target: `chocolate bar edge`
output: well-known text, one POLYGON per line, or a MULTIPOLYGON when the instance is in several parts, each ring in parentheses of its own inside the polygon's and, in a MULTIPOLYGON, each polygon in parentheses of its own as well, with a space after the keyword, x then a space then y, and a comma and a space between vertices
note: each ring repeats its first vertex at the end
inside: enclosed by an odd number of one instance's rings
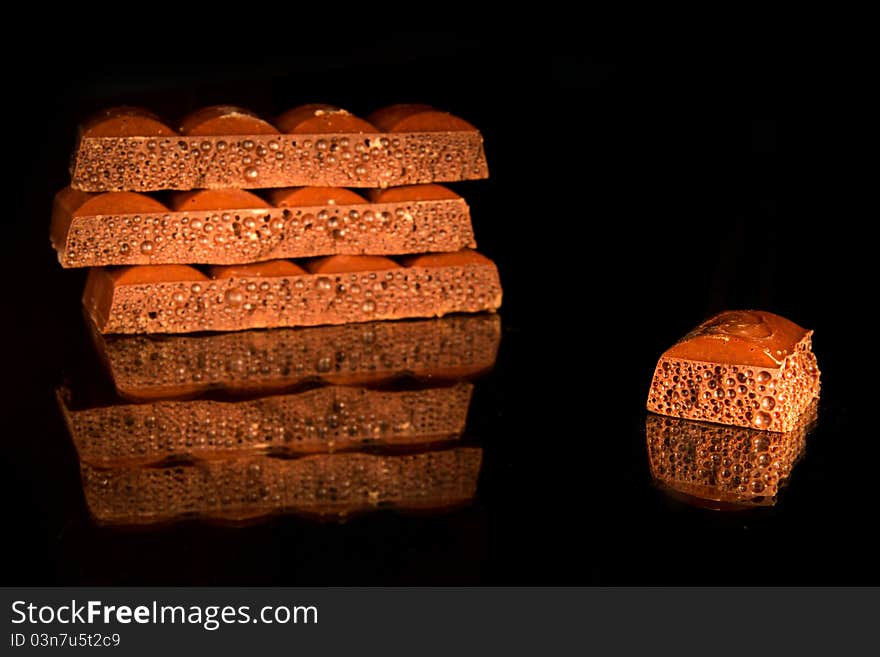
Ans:
POLYGON ((150 191, 233 188, 252 189, 314 185, 359 188, 385 188, 400 185, 485 179, 489 176, 482 136, 478 131, 440 131, 416 133, 379 133, 283 134, 157 137, 79 137, 71 169, 71 187, 84 191, 150 191), (336 145, 355 142, 355 148, 343 150, 331 160, 326 153, 336 145), (218 152, 224 153, 214 165, 218 152))
MULTIPOLYGON (((279 258, 283 259, 341 254, 400 255, 415 253, 452 251, 476 247, 469 207, 463 198, 381 203, 351 204, 173 212, 169 210, 160 217, 145 212, 128 214, 75 216, 57 200, 53 207, 50 235, 60 263, 65 268, 154 264, 245 264, 279 258), (418 231, 416 226, 429 224, 432 214, 444 216, 447 225, 440 228, 449 238, 445 241, 438 236, 432 225, 426 226, 418 246, 345 248, 358 240, 350 236, 343 239, 336 239, 329 224, 352 212, 372 212, 377 218, 386 212, 393 217, 387 220, 394 223, 413 222, 409 235, 418 231), (202 246, 194 238, 185 257, 161 257, 168 244, 174 245, 183 238, 174 237, 181 231, 181 220, 204 222, 213 215, 258 218, 263 224, 284 223, 283 229, 270 232, 271 248, 266 252, 262 234, 255 243, 261 250, 254 255, 242 251, 252 249, 252 242, 246 237, 233 233, 225 236, 222 245, 212 240, 208 246, 202 246), (102 223, 124 224, 136 221, 156 223, 149 240, 130 244, 118 233, 118 227, 105 238, 102 223), (82 255, 68 248, 76 231, 84 231, 87 235, 98 235, 101 240, 82 255), (328 234, 337 248, 331 249, 296 247, 298 240, 316 234, 328 234), (291 219, 313 215, 310 226, 291 226, 291 219), (104 253, 111 247, 117 250, 112 256, 104 253), (142 246, 148 243, 150 248, 146 254, 142 246), (121 244, 126 244, 125 253, 120 253, 121 244), (216 250, 222 255, 212 256, 216 250), (398 219, 397 212, 405 213, 398 219), (329 216, 319 218, 323 212, 329 216)), ((399 241, 409 236, 402 231, 381 229, 371 236, 370 227, 356 228, 360 236, 371 242, 384 241, 386 231, 399 241)), ((354 229, 350 226, 344 226, 349 233, 354 229)))

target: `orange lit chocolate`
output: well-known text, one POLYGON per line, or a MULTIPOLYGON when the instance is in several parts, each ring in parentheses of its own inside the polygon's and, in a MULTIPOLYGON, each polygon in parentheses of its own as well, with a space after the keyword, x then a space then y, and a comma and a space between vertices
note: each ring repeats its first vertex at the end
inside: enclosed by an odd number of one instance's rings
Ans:
MULTIPOLYGON (((76 245, 69 249, 68 244, 72 224, 80 223, 76 220, 85 217, 103 218, 124 215, 138 216, 149 213, 164 214, 169 210, 165 205, 148 195, 131 192, 111 192, 96 194, 84 192, 68 187, 60 191, 54 199, 50 230, 50 237, 53 247, 67 258, 72 253, 76 259, 76 245)), ((104 250, 103 245, 90 251, 104 250)), ((84 241, 91 241, 88 236, 84 241)), ((85 258, 88 262, 88 251, 85 258)))
POLYGON ((289 134, 360 133, 376 133, 376 128, 372 124, 359 118, 340 108, 328 105, 308 104, 289 110, 280 116, 276 123, 280 131, 289 134))
POLYGON ((105 111, 83 126, 72 166, 72 187, 85 191, 141 191, 246 188, 250 189, 316 186, 383 188, 394 186, 478 179, 488 177, 481 135, 468 121, 426 106, 394 106, 374 113, 383 128, 333 106, 313 104, 292 109, 280 116, 275 125, 245 109, 229 106, 213 106, 196 111, 182 119, 180 135, 145 110, 122 108, 105 111))
POLYGON ((172 458, 219 459, 269 453, 290 456, 381 447, 385 448, 436 444, 458 439, 464 430, 473 384, 460 382, 452 385, 390 391, 333 385, 303 391, 235 401, 218 401, 207 399, 172 400, 161 398, 141 403, 115 403, 89 408, 76 408, 69 401, 71 389, 59 390, 59 402, 80 460, 96 466, 109 467, 157 464, 172 458))
POLYGON ((782 317, 765 311, 747 310, 720 313, 701 324, 663 354, 657 365, 649 393, 647 407, 652 412, 682 418, 742 426, 769 431, 791 431, 806 408, 819 394, 819 373, 816 358, 811 349, 811 332, 782 317))
POLYGON ((288 260, 281 259, 241 265, 223 266, 214 266, 209 269, 211 277, 215 279, 221 279, 237 277, 241 278, 286 277, 303 275, 307 273, 303 268, 288 260))
POLYGON ((194 136, 244 135, 275 134, 279 131, 273 126, 248 110, 234 106, 218 105, 200 109, 190 114, 181 121, 180 134, 194 136))
POLYGON ((373 113, 369 118, 370 122, 381 130, 387 132, 421 132, 444 131, 463 131, 476 130, 471 124, 449 113, 439 111, 428 105, 418 104, 399 104, 387 107, 373 113))
POLYGON ((289 188, 273 190, 269 193, 269 197, 274 205, 278 207, 300 207, 338 205, 348 205, 367 204, 368 200, 356 193, 345 188, 321 186, 323 187, 314 187, 289 188))
POLYGON ((107 137, 138 137, 161 136, 173 136, 178 133, 166 125, 155 115, 144 108, 127 107, 116 107, 104 110, 92 116, 81 125, 80 132, 82 137, 98 138, 107 137))
MULTIPOLYGON (((207 277, 196 269, 181 265, 170 265, 90 270, 83 302, 98 329, 104 333, 184 333, 207 330, 232 330, 293 326, 307 326, 377 320, 443 316, 450 313, 495 310, 500 306, 502 293, 497 269, 489 258, 469 250, 459 252, 421 256, 402 264, 380 256, 332 256, 308 261, 287 273, 263 276, 260 283, 237 277, 213 278, 206 284, 207 277)), ((286 267, 278 262, 271 267, 286 267)))
POLYGON ((774 504, 780 491, 789 480, 793 468, 804 452, 808 433, 816 420, 818 403, 814 401, 800 417, 793 430, 786 432, 767 432, 749 428, 693 421, 650 414, 646 417, 647 450, 651 472, 658 486, 674 497, 693 505, 721 510, 734 510, 774 504))
POLYGON ((462 198, 437 185, 416 185, 378 195, 381 200, 370 203, 360 195, 346 188, 316 187, 273 189, 266 195, 271 201, 243 189, 203 190, 173 193, 168 200, 170 207, 151 196, 129 192, 89 193, 66 187, 55 196, 50 237, 63 267, 118 265, 202 263, 207 264, 243 264, 274 259, 331 255, 396 254, 444 251, 476 246, 468 206, 462 198))
POLYGON ((378 256, 361 256, 337 255, 316 259, 309 262, 307 266, 310 273, 316 274, 321 273, 330 273, 335 274, 339 273, 386 270, 399 268, 398 264, 389 258, 378 256))

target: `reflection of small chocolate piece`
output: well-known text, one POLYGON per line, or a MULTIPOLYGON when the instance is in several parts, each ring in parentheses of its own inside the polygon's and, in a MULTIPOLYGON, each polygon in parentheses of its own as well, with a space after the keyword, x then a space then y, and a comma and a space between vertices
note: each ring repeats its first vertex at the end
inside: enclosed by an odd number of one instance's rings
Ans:
POLYGON ((277 134, 278 130, 273 126, 248 110, 234 106, 216 105, 198 110, 190 114, 182 120, 179 132, 183 135, 197 136, 277 134))
POLYGON ((773 505, 779 491, 787 482, 794 465, 804 452, 807 435, 817 417, 818 401, 813 401, 791 431, 780 433, 692 421, 649 414, 646 419, 647 452, 652 476, 660 487, 694 505, 721 510, 773 505))
POLYGON ((400 132, 418 132, 470 130, 477 130, 473 125, 449 113, 440 111, 430 106, 422 104, 398 104, 383 108, 371 114, 369 118, 370 122, 382 131, 395 133, 400 132))
POLYGON ((282 131, 288 134, 319 134, 342 133, 371 133, 376 132, 376 127, 370 123, 355 116, 343 109, 328 105, 307 104, 288 110, 277 119, 276 124, 282 131))
POLYGON ((467 503, 475 496, 483 449, 473 447, 457 448, 401 455, 383 455, 348 453, 317 455, 294 459, 251 457, 210 461, 164 467, 102 468, 81 464, 83 487, 90 512, 101 523, 121 525, 144 525, 191 517, 214 519, 234 522, 280 513, 299 514, 331 520, 383 509, 420 510, 443 509, 467 503))
POLYGON ((374 203, 412 201, 441 200, 452 200, 462 198, 445 186, 434 184, 423 184, 421 185, 408 185, 382 189, 372 189, 367 192, 374 203))
POLYGON ((762 311, 728 311, 711 318, 692 331, 661 356, 655 371, 647 403, 648 410, 665 415, 772 431, 790 431, 795 427, 799 417, 819 393, 819 372, 815 355, 811 351, 811 332, 777 315, 762 311))
POLYGON ((314 187, 299 187, 275 189, 268 192, 268 196, 274 205, 280 207, 294 207, 354 205, 368 203, 367 199, 355 192, 346 188, 313 186, 314 187))
POLYGON ((709 320, 687 335, 681 342, 703 335, 736 336, 744 338, 768 338, 774 333, 761 314, 744 311, 731 311, 719 315, 709 320))
MULTIPOLYGON (((224 189, 222 190, 201 190, 186 192, 174 192, 171 197, 169 205, 172 211, 186 213, 209 211, 215 213, 225 213, 229 210, 270 208, 271 205, 255 194, 246 190, 236 189, 224 189)), ((221 216, 216 219, 218 227, 231 221, 231 216, 224 221, 221 216)), ((155 225, 151 220, 149 223, 155 225)), ((149 199, 148 195, 143 195, 149 199)))
MULTIPOLYGON (((83 303, 101 333, 185 333, 205 331, 321 325, 378 320, 445 316, 452 313, 494 310, 500 306, 502 293, 497 269, 491 260, 471 250, 427 255, 401 263, 378 256, 335 256, 301 264, 308 274, 292 273, 276 275, 238 275, 226 277, 222 267, 211 268, 212 278, 184 265, 162 265, 90 270, 83 303)), ((282 266, 277 262, 262 267, 277 270, 282 266)))
POLYGON ((272 260, 264 262, 238 265, 227 265, 211 267, 208 270, 212 278, 216 279, 233 278, 265 278, 289 276, 298 276, 306 274, 305 270, 289 260, 272 260))
POLYGON ((107 109, 99 112, 86 119, 80 126, 80 134, 82 138, 124 137, 175 136, 176 132, 164 123, 153 113, 145 109, 137 107, 122 106, 107 109))

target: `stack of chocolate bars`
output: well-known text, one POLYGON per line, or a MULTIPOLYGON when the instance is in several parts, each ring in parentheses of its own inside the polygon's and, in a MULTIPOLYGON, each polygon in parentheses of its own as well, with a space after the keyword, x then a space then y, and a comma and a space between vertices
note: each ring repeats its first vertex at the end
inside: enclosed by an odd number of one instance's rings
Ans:
POLYGON ((106 111, 83 125, 73 161, 71 186, 56 195, 50 237, 63 267, 89 267, 83 300, 97 351, 112 379, 112 394, 93 396, 94 382, 70 381, 58 390, 58 398, 80 460, 86 503, 99 522, 142 525, 193 516, 236 521, 282 512, 338 517, 379 508, 438 509, 465 503, 475 495, 482 450, 461 440, 473 387, 469 380, 493 366, 501 334, 497 314, 442 315, 496 310, 502 302, 496 265, 477 252, 467 203, 439 183, 487 177, 481 134, 464 120, 422 105, 397 105, 375 112, 367 121, 331 106, 309 105, 285 112, 272 124, 238 107, 212 107, 190 114, 175 131, 145 110, 124 108, 106 111))
POLYGON ((466 121, 423 105, 395 105, 376 111, 366 121, 329 105, 306 105, 284 112, 273 124, 240 108, 221 106, 202 109, 184 118, 176 131, 144 110, 125 108, 107 110, 83 125, 73 161, 71 187, 56 195, 50 236, 63 267, 90 267, 83 302, 100 333, 173 333, 332 324, 494 310, 501 305, 501 289, 497 269, 489 259, 477 253, 467 205, 461 197, 437 183, 485 178, 488 174, 480 133, 466 121), (346 188, 368 188, 363 195, 346 188))

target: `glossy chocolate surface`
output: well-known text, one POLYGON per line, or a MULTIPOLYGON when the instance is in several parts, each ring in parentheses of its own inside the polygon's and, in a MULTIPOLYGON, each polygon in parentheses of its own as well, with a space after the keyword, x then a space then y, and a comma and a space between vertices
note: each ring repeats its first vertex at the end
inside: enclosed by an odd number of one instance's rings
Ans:
POLYGON ((767 431, 790 432, 801 422, 801 417, 820 394, 820 375, 816 356, 811 349, 813 333, 776 314, 759 310, 735 310, 720 313, 706 320, 664 353, 658 362, 648 395, 647 408, 652 412, 694 420, 741 426, 767 431))
POLYGON ((71 268, 116 265, 170 264, 238 264, 275 259, 345 254, 350 255, 375 254, 384 255, 452 251, 476 245, 468 204, 463 198, 441 185, 412 185, 370 194, 371 201, 346 188, 313 187, 273 189, 261 196, 245 190, 235 189, 180 192, 163 197, 129 192, 86 193, 67 187, 56 194, 51 225, 51 240, 62 266, 71 268))
POLYGON ((338 255, 295 262, 277 260, 251 264, 208 268, 206 273, 186 265, 156 265, 90 269, 83 297, 84 306, 101 333, 184 333, 341 324, 390 319, 409 319, 498 310, 503 296, 497 268, 491 260, 473 250, 466 250, 393 260, 389 257, 338 255))
POLYGON ((185 190, 201 188, 260 188, 305 185, 381 187, 487 178, 488 171, 480 133, 473 125, 448 113, 420 106, 385 108, 381 129, 339 108, 312 104, 285 111, 275 125, 245 109, 232 106, 212 106, 200 109, 182 119, 179 134, 146 110, 135 108, 112 108, 98 113, 83 124, 71 168, 73 188, 86 191, 145 191, 169 189, 185 190))

